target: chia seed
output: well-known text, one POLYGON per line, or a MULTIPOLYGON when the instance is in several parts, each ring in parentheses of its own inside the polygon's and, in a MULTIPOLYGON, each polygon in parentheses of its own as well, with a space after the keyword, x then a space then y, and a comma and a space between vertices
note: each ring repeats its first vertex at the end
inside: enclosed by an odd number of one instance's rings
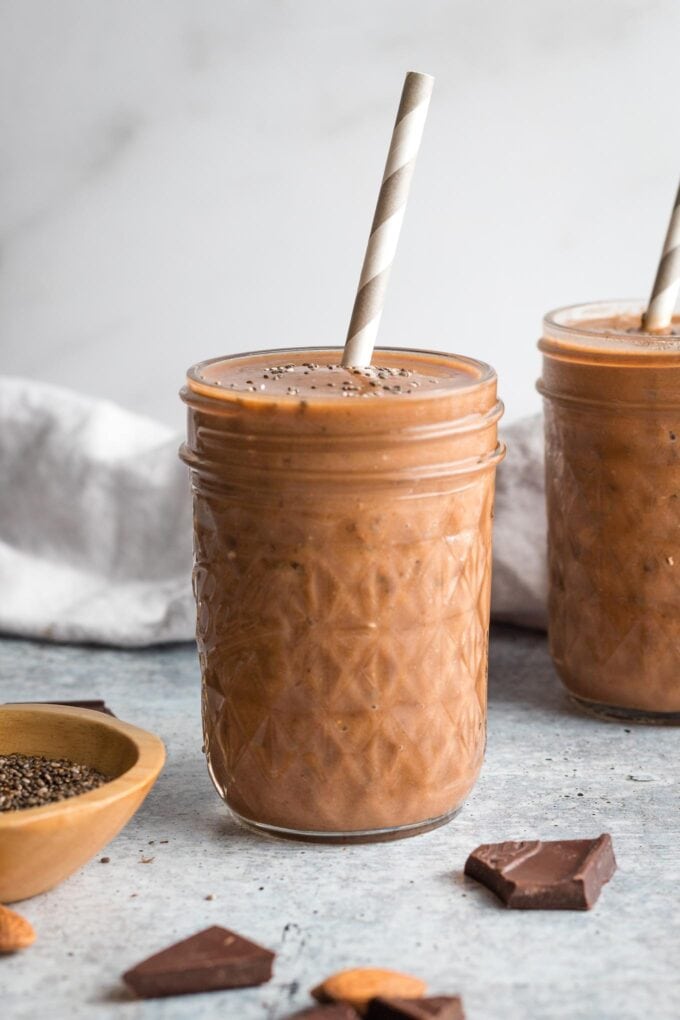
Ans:
POLYGON ((41 806, 93 791, 111 780, 90 766, 78 764, 66 759, 48 759, 44 757, 14 753, 0 756, 0 812, 41 806))
MULTIPOLYGON (((354 397, 411 394, 420 384, 418 380, 413 379, 414 373, 410 368, 375 365, 345 368, 341 364, 328 362, 322 364, 308 361, 296 364, 288 363, 265 365, 257 379, 244 379, 236 383, 232 381, 227 384, 231 389, 253 392, 264 392, 271 388, 260 380, 266 380, 279 385, 283 384, 282 391, 291 396, 299 396, 301 390, 297 379, 289 379, 287 375, 297 373, 301 376, 309 376, 312 372, 324 369, 336 378, 341 377, 339 382, 327 381, 326 386, 336 389, 337 396, 354 397), (364 387, 367 383, 373 392, 368 393, 364 387), (362 387, 356 384, 362 379, 362 387)), ((306 384, 313 391, 320 389, 323 383, 316 385, 310 381, 306 384)), ((272 387, 273 395, 281 391, 272 387)))

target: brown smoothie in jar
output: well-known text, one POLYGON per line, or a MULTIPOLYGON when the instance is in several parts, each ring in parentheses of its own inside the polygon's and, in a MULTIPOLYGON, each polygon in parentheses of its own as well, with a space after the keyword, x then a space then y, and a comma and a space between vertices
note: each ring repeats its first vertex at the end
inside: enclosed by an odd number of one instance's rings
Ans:
POLYGON ((460 806, 480 770, 485 742, 486 684, 494 468, 501 455, 495 427, 501 412, 493 371, 475 361, 423 352, 376 351, 374 367, 360 371, 341 368, 337 349, 259 353, 205 363, 190 371, 183 397, 189 406, 189 432, 182 456, 192 468, 195 512, 195 588, 198 610, 197 637, 202 670, 205 748, 216 787, 238 817, 262 827, 291 833, 346 834, 385 831, 443 821, 460 806))
POLYGON ((680 316, 666 335, 644 333, 640 313, 625 302, 618 314, 597 314, 598 306, 561 311, 548 317, 541 347, 545 358, 540 388, 545 397, 546 481, 549 526, 550 644, 557 670, 569 691, 585 703, 626 713, 671 716, 680 713, 680 316))

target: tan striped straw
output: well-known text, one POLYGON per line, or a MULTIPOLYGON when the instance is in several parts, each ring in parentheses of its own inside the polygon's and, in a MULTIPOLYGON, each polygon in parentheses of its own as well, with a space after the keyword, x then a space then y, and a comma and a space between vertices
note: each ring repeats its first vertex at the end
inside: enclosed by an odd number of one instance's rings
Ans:
POLYGON ((680 187, 675 200, 650 300, 643 318, 643 329, 651 333, 667 331, 671 325, 680 289, 680 187))
POLYGON ((362 367, 370 365, 384 303, 388 280, 395 254, 404 214, 412 176, 422 136, 434 82, 430 75, 408 71, 405 80, 360 278, 341 364, 346 367, 362 367))

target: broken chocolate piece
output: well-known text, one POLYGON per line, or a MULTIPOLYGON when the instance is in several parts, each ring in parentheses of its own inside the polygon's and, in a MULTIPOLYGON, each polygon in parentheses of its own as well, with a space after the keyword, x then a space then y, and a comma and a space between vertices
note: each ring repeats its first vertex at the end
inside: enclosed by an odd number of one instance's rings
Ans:
POLYGON ((145 960, 124 974, 122 978, 139 997, 149 998, 260 985, 271 979, 274 953, 224 928, 213 926, 167 948, 145 960))
POLYGON ((104 700, 100 699, 92 699, 88 700, 52 701, 11 702, 12 705, 20 705, 43 704, 59 706, 85 708, 103 713, 115 717, 113 712, 109 709, 104 700))
POLYGON ((602 888, 611 878, 616 868, 616 864, 610 835, 604 834, 595 839, 508 842, 482 845, 470 854, 465 865, 465 874, 475 879, 489 888, 511 909, 562 909, 581 910, 590 909, 597 900, 602 888))
POLYGON ((391 998, 376 998, 370 1001, 364 1020, 465 1020, 461 997, 457 996, 438 996, 415 999, 391 998))
POLYGON ((360 1015, 354 1008, 345 1003, 336 1003, 328 1005, 318 1005, 306 1008, 301 1011, 294 1014, 289 1020, 360 1020, 360 1015))

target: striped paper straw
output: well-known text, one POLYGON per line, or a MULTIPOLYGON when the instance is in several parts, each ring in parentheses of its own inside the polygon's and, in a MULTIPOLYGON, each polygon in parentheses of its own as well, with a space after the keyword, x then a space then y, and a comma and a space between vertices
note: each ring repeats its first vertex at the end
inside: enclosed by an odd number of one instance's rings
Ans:
POLYGON ((370 364, 384 303, 388 280, 395 254, 416 159, 422 136, 434 82, 430 75, 408 71, 405 80, 360 278, 341 364, 346 367, 362 367, 370 364))
POLYGON ((666 236, 648 308, 643 317, 643 328, 649 332, 662 332, 668 329, 671 325, 680 289, 680 187, 677 193, 666 236))

